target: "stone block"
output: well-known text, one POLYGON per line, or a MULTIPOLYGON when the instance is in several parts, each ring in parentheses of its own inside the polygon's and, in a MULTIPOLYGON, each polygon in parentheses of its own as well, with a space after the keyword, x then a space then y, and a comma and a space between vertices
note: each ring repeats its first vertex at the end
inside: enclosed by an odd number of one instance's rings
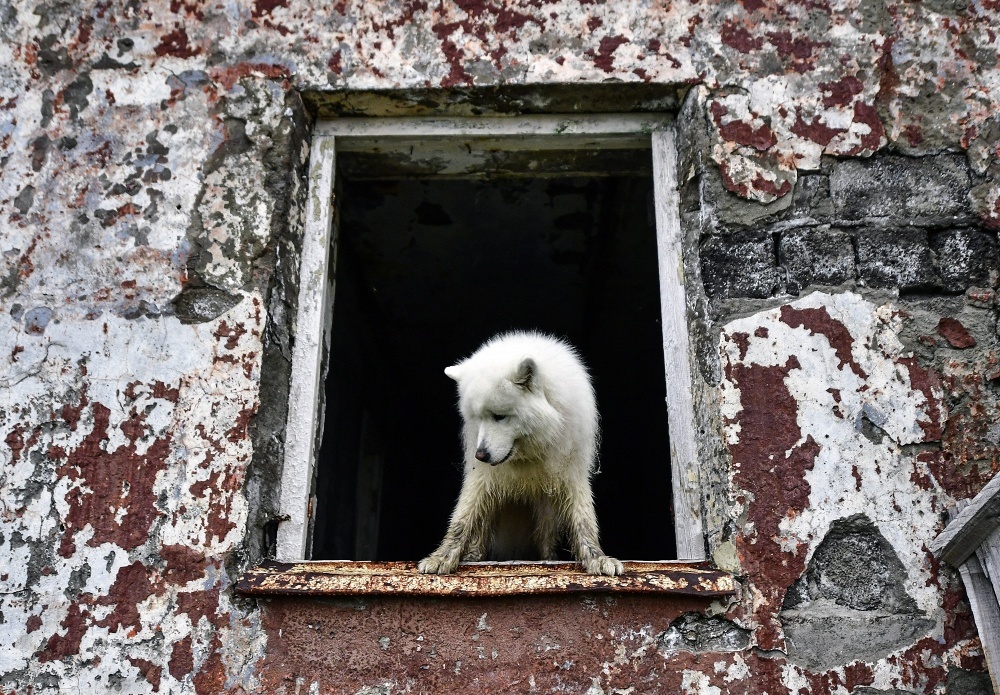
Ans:
POLYGON ((905 590, 906 571, 891 545, 871 520, 862 513, 834 522, 813 555, 807 571, 786 596, 785 608, 791 608, 810 601, 825 599, 854 610, 865 611, 881 610, 890 613, 916 613, 915 603, 905 590))
POLYGON ((934 621, 925 617, 905 588, 907 572, 892 546, 872 521, 862 513, 833 522, 814 553, 804 574, 787 591, 780 617, 787 640, 789 661, 819 671, 861 660, 871 661, 912 642, 934 625, 934 621))
POLYGON ((815 671, 825 671, 858 661, 874 661, 911 644, 933 628, 934 620, 917 616, 888 614, 878 611, 861 611, 840 607, 828 601, 817 601, 802 609, 787 610, 781 613, 781 620, 787 643, 789 661, 815 671))
POLYGON ((963 292, 970 287, 995 287, 1000 279, 1000 254, 995 236, 990 233, 972 229, 956 229, 934 234, 931 238, 931 247, 937 256, 938 266, 944 291, 963 292))
POLYGON ((834 212, 833 202, 830 197, 830 189, 829 176, 824 174, 800 174, 797 181, 792 196, 793 202, 789 213, 797 218, 805 218, 823 221, 832 219, 834 212))
POLYGON ((701 271, 707 294, 714 298, 766 298, 775 294, 780 287, 781 276, 776 265, 772 236, 766 234, 741 233, 727 236, 718 236, 710 239, 701 247, 701 271))
POLYGON ((681 651, 696 653, 707 652, 742 651, 750 645, 750 631, 740 627, 731 621, 719 616, 708 616, 697 613, 686 613, 671 622, 669 628, 657 637, 657 650, 666 655, 681 651))
POLYGON ((901 230, 862 230, 857 237, 857 252, 860 277, 866 285, 879 288, 897 287, 901 292, 938 287, 940 283, 929 241, 928 234, 925 230, 910 228, 901 230))
POLYGON ((779 264, 784 267, 788 274, 789 291, 796 292, 810 285, 839 285, 855 278, 855 253, 851 237, 842 231, 825 228, 796 230, 784 233, 779 242, 779 264))
POLYGON ((954 667, 949 670, 946 684, 945 695, 995 695, 988 672, 971 671, 954 667))
POLYGON ((717 227, 723 230, 734 229, 742 229, 767 222, 790 208, 793 196, 786 195, 766 204, 742 197, 725 188, 721 174, 714 166, 708 166, 703 173, 701 189, 702 207, 715 222, 717 227))
POLYGON ((946 225, 971 218, 968 201, 968 195, 971 185, 966 159, 963 155, 940 155, 932 157, 917 158, 898 156, 879 156, 866 160, 843 160, 835 165, 830 176, 830 196, 834 200, 836 218, 847 221, 884 219, 893 224, 920 226, 946 225))

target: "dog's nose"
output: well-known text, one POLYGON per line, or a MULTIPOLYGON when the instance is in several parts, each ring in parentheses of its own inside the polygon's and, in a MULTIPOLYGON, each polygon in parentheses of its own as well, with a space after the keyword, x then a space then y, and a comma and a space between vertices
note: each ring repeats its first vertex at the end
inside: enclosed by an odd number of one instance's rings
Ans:
POLYGON ((476 459, 483 462, 490 462, 491 457, 489 451, 484 448, 478 448, 475 454, 476 459))

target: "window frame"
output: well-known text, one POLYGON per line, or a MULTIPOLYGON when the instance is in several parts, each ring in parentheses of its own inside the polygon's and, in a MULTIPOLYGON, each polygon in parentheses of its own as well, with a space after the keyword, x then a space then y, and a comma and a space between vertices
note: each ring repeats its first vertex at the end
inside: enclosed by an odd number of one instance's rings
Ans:
POLYGON ((284 563, 301 562, 309 556, 315 502, 312 487, 322 431, 321 395, 323 387, 323 363, 327 348, 335 287, 331 280, 337 256, 335 183, 337 151, 370 150, 374 143, 390 149, 395 142, 469 140, 490 148, 523 148, 524 144, 542 149, 565 150, 614 142, 652 150, 655 220, 668 424, 670 440, 671 492, 677 561, 704 561, 706 554, 701 505, 691 364, 691 345, 687 320, 678 185, 676 136, 671 116, 663 114, 604 114, 596 115, 542 115, 507 117, 417 117, 345 118, 317 121, 312 136, 298 298, 279 508, 276 560, 284 563))

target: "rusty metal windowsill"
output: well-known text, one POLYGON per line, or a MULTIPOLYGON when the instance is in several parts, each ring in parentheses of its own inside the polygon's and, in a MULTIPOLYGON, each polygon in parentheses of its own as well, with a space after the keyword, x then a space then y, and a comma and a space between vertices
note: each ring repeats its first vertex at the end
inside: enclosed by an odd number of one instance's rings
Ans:
POLYGON ((236 586, 237 593, 246 596, 344 596, 355 595, 468 596, 504 596, 530 594, 607 593, 673 594, 706 598, 731 595, 736 592, 736 583, 732 575, 714 568, 708 562, 624 562, 625 573, 617 577, 587 575, 570 562, 503 562, 463 563, 455 574, 439 576, 418 573, 416 562, 316 561, 285 563, 269 561, 243 574, 236 586))

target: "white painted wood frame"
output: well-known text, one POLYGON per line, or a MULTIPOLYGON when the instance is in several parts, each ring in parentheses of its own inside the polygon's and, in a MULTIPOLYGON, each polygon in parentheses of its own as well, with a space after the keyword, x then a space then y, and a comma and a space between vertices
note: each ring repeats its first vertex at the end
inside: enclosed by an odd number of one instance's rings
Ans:
POLYGON ((331 262, 335 255, 332 225, 334 214, 332 201, 335 170, 335 139, 329 136, 313 137, 310 151, 309 186, 300 269, 300 284, 292 354, 292 368, 285 436, 284 459, 280 497, 280 516, 277 534, 277 558, 280 562, 306 559, 313 508, 311 490, 323 414, 319 412, 325 335, 327 306, 332 300, 329 278, 331 262))
POLYGON ((705 559, 693 400, 689 334, 687 326, 674 134, 671 117, 659 114, 609 114, 585 116, 534 116, 491 118, 347 118, 319 122, 314 130, 309 179, 310 186, 302 256, 302 280, 296 324, 281 500, 282 521, 279 525, 277 559, 285 562, 306 559, 312 506, 310 499, 322 414, 318 407, 323 355, 325 307, 330 266, 335 151, 404 152, 414 140, 466 141, 464 146, 507 149, 652 148, 666 392, 671 446, 672 491, 678 560, 705 559))
POLYGON ((674 129, 653 132, 652 139, 654 190, 662 328, 671 457, 672 492, 677 558, 683 560, 700 560, 706 558, 701 513, 701 496, 692 387, 691 350, 687 318, 678 187, 677 182, 677 158, 674 129))

